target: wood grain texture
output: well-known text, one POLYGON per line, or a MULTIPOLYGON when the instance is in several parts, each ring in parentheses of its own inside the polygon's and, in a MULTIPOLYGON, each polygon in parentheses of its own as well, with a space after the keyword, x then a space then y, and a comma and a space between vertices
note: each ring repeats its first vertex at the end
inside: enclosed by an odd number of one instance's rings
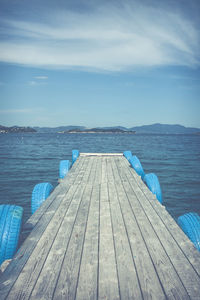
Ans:
POLYGON ((67 212, 65 216, 61 227, 55 239, 54 243, 50 252, 46 260, 41 273, 37 281, 36 287, 32 294, 31 298, 40 297, 43 295, 47 299, 51 299, 58 279, 59 272, 61 269, 65 255, 66 255, 66 250, 68 247, 69 241, 72 234, 79 210, 84 193, 78 193, 73 200, 73 202, 67 212))
MULTIPOLYGON (((62 206, 66 207, 65 199, 68 199, 67 194, 70 193, 69 199, 71 200, 74 191, 79 187, 76 183, 69 188, 64 196, 60 193, 51 204, 48 209, 44 212, 40 221, 35 226, 28 237, 23 244, 20 249, 14 257, 11 263, 1 277, 0 280, 0 290, 2 290, 0 299, 7 299, 9 291, 17 279, 19 275, 23 276, 24 272, 23 269, 25 265, 29 258, 38 259, 32 253, 37 245, 38 245, 41 238, 45 240, 45 232, 48 226, 54 227, 54 221, 53 217, 55 216, 55 211, 59 216, 60 210, 60 206, 62 211, 62 206), (9 280, 6 279, 9 278, 9 280)), ((86 174, 91 167, 91 163, 90 162, 85 170, 86 174)), ((27 278, 33 275, 28 274, 27 278)), ((23 285, 23 281, 21 281, 21 285, 23 285)), ((50 242, 47 236, 47 240, 50 242)), ((20 291, 21 294, 24 291, 20 291)))
MULTIPOLYGON (((139 201, 140 205, 156 235, 157 235, 157 241, 159 240, 163 248, 169 259, 168 266, 173 266, 176 273, 172 276, 173 269, 171 267, 171 271, 168 275, 170 280, 166 286, 170 287, 170 283, 175 285, 177 289, 178 286, 178 281, 180 281, 184 287, 184 290, 180 285, 179 291, 177 290, 177 296, 186 297, 191 297, 197 300, 199 296, 200 286, 199 277, 192 267, 187 258, 183 253, 171 234, 170 233, 165 225, 161 220, 159 216, 149 202, 149 200, 144 194, 138 185, 133 176, 129 176, 130 170, 126 168, 123 169, 127 174, 127 178, 131 184, 132 193, 135 192, 139 201), (177 278, 177 282, 176 282, 175 278, 177 278), (182 294, 179 294, 181 290, 182 294)), ((161 204, 154 198, 154 206, 158 206, 160 211, 163 208, 161 204)), ((126 191, 128 191, 130 187, 125 186, 126 191)), ((173 288, 173 293, 174 295, 175 288, 173 288)), ((175 230, 179 231, 180 227, 175 230)), ((174 222, 172 218, 170 222, 174 222)), ((139 221, 139 214, 137 218, 139 221)), ((166 216, 169 217, 169 215, 166 216)))
POLYGON ((147 187, 147 186, 142 183, 139 177, 140 176, 136 176, 135 175, 129 167, 129 171, 133 174, 130 175, 134 176, 136 181, 138 185, 146 196, 146 197, 149 201, 149 202, 155 210, 166 227, 170 233, 172 238, 176 241, 178 246, 183 252, 199 276, 200 276, 200 258, 199 253, 193 244, 183 232, 174 220, 167 211, 165 207, 161 205, 158 204, 155 195, 153 195, 147 187))
MULTIPOLYGON (((62 202, 55 212, 53 209, 52 213, 49 209, 47 213, 53 216, 50 223, 45 227, 45 223, 42 223, 45 229, 42 236, 40 238, 37 243, 34 243, 34 240, 40 232, 36 227, 34 234, 33 233, 34 239, 30 239, 35 247, 33 253, 24 267, 23 272, 19 276, 13 287, 12 291, 8 297, 8 299, 14 297, 17 299, 26 299, 31 292, 33 284, 41 270, 41 269, 51 247, 57 233, 62 223, 65 214, 67 210, 70 203, 72 202, 72 206, 76 205, 76 202, 80 200, 81 194, 85 187, 76 184, 72 185, 68 194, 64 197, 61 195, 57 196, 62 198, 62 202), (20 295, 18 296, 17 292, 15 292, 20 290, 20 295), (29 276, 26 275, 29 274, 29 276)), ((93 160, 91 160, 87 167, 85 171, 86 176, 89 176, 93 160)), ((72 215, 75 216, 75 210, 72 215)))
POLYGON ((99 186, 95 186, 92 191, 90 208, 89 212, 87 225, 84 244, 82 257, 77 288, 76 299, 82 300, 97 299, 98 289, 98 258, 99 236, 99 210, 100 190, 99 186))
POLYGON ((98 299, 107 299, 105 300, 114 299, 120 299, 119 285, 118 280, 116 257, 115 249, 114 245, 112 227, 110 215, 110 209, 108 195, 107 183, 102 183, 100 190, 100 229, 99 252, 99 270, 98 293, 98 299))
MULTIPOLYGON (((59 185, 55 188, 48 198, 44 201, 40 207, 27 221, 24 225, 23 229, 24 231, 29 230, 29 231, 33 229, 42 216, 47 210, 51 204, 52 202, 56 202, 56 197, 59 195, 60 198, 66 194, 72 184, 75 184, 75 181, 80 171, 80 169, 84 167, 83 165, 84 161, 85 160, 79 160, 75 168, 70 169, 67 176, 63 179, 59 185), (67 179, 70 177, 70 180, 67 179)), ((54 211, 56 210, 56 206, 54 206, 54 211)), ((58 203, 59 205, 59 200, 58 203)))
MULTIPOLYGON (((144 238, 142 234, 136 217, 132 209, 127 196, 124 192, 123 184, 118 181, 115 187, 117 194, 118 200, 122 214, 124 223, 129 241, 134 261, 142 292, 143 297, 146 299, 165 299, 165 294, 160 283, 157 273, 145 242, 144 238)), ((118 176, 118 172, 117 167, 115 162, 113 160, 112 164, 113 170, 113 177, 118 176)), ((136 198, 133 193, 132 196, 136 198)), ((144 226, 146 225, 144 222, 144 226)))
POLYGON ((88 213, 90 205, 91 193, 92 189, 91 185, 86 187, 79 209, 77 216, 67 249, 65 255, 61 270, 57 281, 53 297, 55 299, 75 299, 79 270, 82 252, 83 244, 85 236, 86 224, 87 226, 88 213))
POLYGON ((109 181, 108 186, 108 190, 110 203, 111 215, 112 226, 116 256, 117 267, 119 280, 119 286, 121 299, 127 300, 130 299, 142 299, 142 294, 139 281, 134 259, 129 239, 127 235, 126 228, 124 225, 124 221, 123 219, 121 210, 118 202, 118 198, 114 183, 109 181))
MULTIPOLYGON (((85 172, 84 180, 86 180, 86 184, 80 185, 78 186, 84 187, 84 194, 82 195, 80 204, 74 224, 73 231, 71 231, 70 239, 65 251, 64 259, 62 265, 56 284, 52 298, 57 299, 74 299, 76 294, 76 286, 78 281, 78 277, 82 252, 87 224, 89 208, 90 208, 92 188, 92 184, 94 180, 94 175, 96 171, 96 161, 93 159, 88 162, 88 167, 86 174, 85 172)), ((65 233, 63 237, 65 237, 65 233)))

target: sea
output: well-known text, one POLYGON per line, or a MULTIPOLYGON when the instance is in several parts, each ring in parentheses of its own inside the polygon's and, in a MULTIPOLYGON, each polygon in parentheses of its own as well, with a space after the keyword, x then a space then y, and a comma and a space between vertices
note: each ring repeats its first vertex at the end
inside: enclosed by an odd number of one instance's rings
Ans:
POLYGON ((76 133, 72 134, 50 133, 10 133, 8 134, 0 134, 0 204, 13 204, 22 206, 24 208, 23 225, 31 215, 31 196, 33 188, 37 183, 44 182, 50 182, 55 188, 58 183, 59 169, 60 160, 67 159, 71 160, 71 154, 73 149, 77 149, 81 152, 122 152, 129 150, 138 157, 144 169, 145 173, 154 173, 158 176, 162 191, 163 197, 163 204, 171 215, 176 221, 179 216, 189 212, 197 212, 200 216, 200 135, 152 134, 112 134, 90 133, 84 134, 76 133))

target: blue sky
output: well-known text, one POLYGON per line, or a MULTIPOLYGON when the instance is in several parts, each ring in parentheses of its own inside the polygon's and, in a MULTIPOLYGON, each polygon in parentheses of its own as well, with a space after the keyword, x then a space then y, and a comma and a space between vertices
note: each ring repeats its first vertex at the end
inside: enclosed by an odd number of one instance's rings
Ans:
POLYGON ((0 125, 41 126, 84 125, 88 127, 121 125, 128 127, 146 124, 158 123, 180 124, 191 127, 200 127, 200 4, 199 0, 179 0, 157 1, 153 0, 77 1, 50 1, 0 0, 0 125))

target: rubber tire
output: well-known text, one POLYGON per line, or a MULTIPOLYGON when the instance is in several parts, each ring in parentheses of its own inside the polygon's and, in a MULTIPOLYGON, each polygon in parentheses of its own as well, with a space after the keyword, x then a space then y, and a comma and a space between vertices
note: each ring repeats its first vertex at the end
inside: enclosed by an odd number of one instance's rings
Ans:
POLYGON ((50 194, 53 189, 53 186, 49 183, 40 183, 36 185, 35 186, 32 193, 31 208, 32 215, 35 211, 36 211, 47 198, 50 194))
POLYGON ((191 213, 193 212, 182 215, 178 219, 178 223, 180 227, 181 227, 183 231, 193 243, 196 248, 200 251, 200 216, 196 213, 191 213))
POLYGON ((145 174, 142 166, 139 159, 138 160, 137 156, 132 156, 129 160, 129 162, 133 168, 142 179, 144 178, 145 174))
POLYGON ((59 172, 59 178, 63 179, 65 177, 69 170, 71 166, 71 164, 69 160, 62 160, 60 161, 59 172))
POLYGON ((143 180, 146 184, 152 193, 155 194, 159 202, 162 204, 163 200, 162 199, 162 193, 158 178, 154 173, 150 173, 145 175, 143 180))
POLYGON ((23 212, 23 208, 19 206, 13 205, 0 205, 0 266, 5 260, 10 259, 11 259, 14 255, 16 251, 18 243, 21 226, 23 212))
POLYGON ((72 150, 72 165, 73 165, 79 156, 79 150, 72 150))
POLYGON ((128 161, 129 161, 132 156, 132 155, 131 151, 124 151, 123 154, 128 161))

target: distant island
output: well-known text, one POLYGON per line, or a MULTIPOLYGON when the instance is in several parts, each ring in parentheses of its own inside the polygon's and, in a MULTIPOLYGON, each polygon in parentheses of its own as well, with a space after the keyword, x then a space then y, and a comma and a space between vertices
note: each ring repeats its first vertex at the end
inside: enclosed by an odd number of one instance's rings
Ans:
POLYGON ((131 130, 135 130, 137 133, 154 134, 195 134, 199 132, 200 132, 200 128, 187 127, 177 124, 165 124, 155 123, 155 124, 139 126, 130 128, 131 130))
POLYGON ((65 131, 58 132, 61 133, 65 133, 63 134, 70 133, 99 133, 116 134, 125 134, 123 133, 130 134, 134 134, 137 132, 135 131, 124 130, 117 128, 112 128, 108 129, 100 128, 93 128, 89 129, 83 129, 85 130, 77 129, 73 129, 65 131))
POLYGON ((55 127, 56 128, 42 127, 33 127, 40 133, 74 133, 111 133, 138 134, 199 134, 200 132, 200 128, 197 128, 187 127, 177 124, 173 125, 169 124, 165 124, 155 123, 156 124, 137 126, 129 128, 121 126, 105 127, 88 128, 84 126, 78 126, 74 125, 55 127))
POLYGON ((17 126, 7 127, 0 125, 0 133, 30 133, 37 132, 34 128, 28 127, 21 127, 17 126))
POLYGON ((0 133, 39 133, 60 133, 64 134, 79 133, 96 133, 107 134, 105 133, 114 134, 171 134, 195 134, 200 135, 200 128, 187 127, 177 124, 173 125, 169 124, 165 124, 155 123, 156 124, 137 126, 129 128, 121 126, 106 127, 102 127, 88 128, 84 126, 79 126, 73 125, 54 127, 24 127, 16 126, 8 127, 0 125, 0 133))

